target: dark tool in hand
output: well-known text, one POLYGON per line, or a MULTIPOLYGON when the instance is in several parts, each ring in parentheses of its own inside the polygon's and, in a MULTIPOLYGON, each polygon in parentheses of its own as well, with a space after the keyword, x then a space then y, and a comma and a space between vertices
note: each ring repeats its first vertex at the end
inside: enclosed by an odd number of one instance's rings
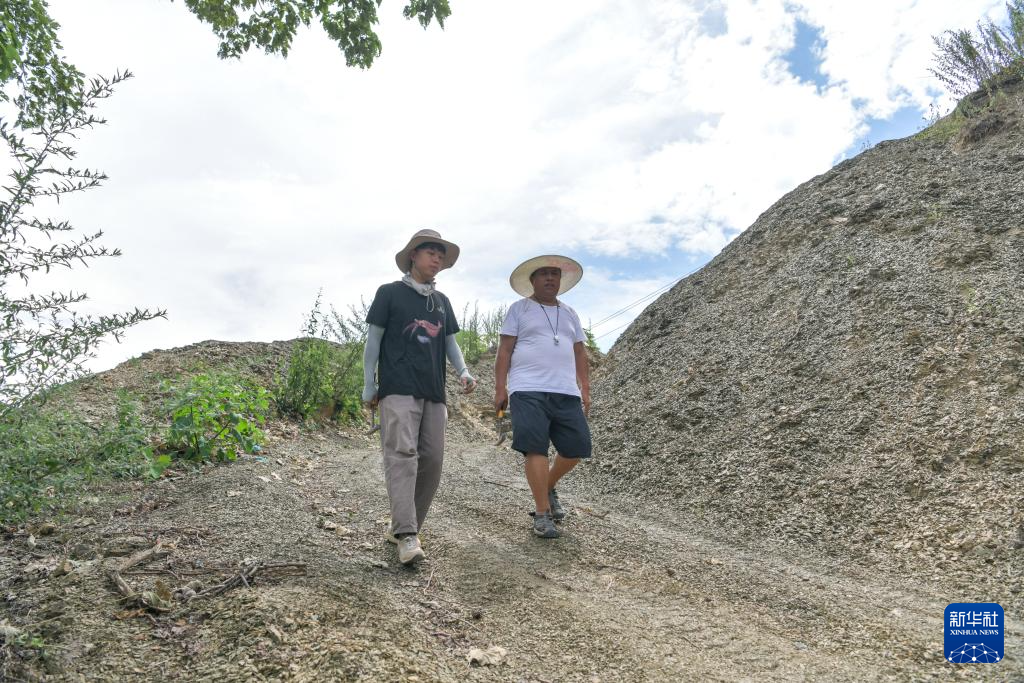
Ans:
POLYGON ((498 438, 495 445, 501 445, 511 434, 512 429, 511 420, 507 411, 503 409, 496 410, 496 431, 498 438))
POLYGON ((376 405, 371 405, 371 429, 367 432, 367 436, 370 436, 379 431, 381 427, 376 418, 376 405))

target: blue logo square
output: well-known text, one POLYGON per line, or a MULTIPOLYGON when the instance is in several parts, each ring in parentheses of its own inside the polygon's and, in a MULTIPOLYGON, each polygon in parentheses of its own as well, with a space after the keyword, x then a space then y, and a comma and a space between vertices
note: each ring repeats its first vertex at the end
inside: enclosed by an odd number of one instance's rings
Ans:
POLYGON ((951 603, 944 610, 944 656, 947 661, 953 663, 998 663, 1004 656, 1004 645, 1005 623, 1003 607, 996 603, 951 603))

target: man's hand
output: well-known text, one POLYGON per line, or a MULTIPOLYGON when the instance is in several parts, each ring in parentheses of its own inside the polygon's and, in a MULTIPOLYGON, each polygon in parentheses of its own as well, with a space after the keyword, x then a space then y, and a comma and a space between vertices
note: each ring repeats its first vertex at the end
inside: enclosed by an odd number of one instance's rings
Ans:
POLYGON ((370 421, 371 427, 367 434, 369 436, 374 434, 380 431, 382 427, 381 423, 378 421, 377 416, 378 399, 375 393, 371 400, 366 403, 370 411, 370 421))
POLYGON ((511 362, 511 357, 518 337, 502 334, 500 339, 495 361, 495 390, 494 405, 496 413, 507 409, 509 400, 507 385, 511 362))
POLYGON ((459 381, 462 387, 464 394, 469 394, 473 392, 477 385, 477 381, 470 375, 468 371, 465 371, 460 378, 459 381))
POLYGON ((582 342, 576 342, 573 348, 577 383, 580 389, 585 417, 589 417, 590 399, 589 362, 585 346, 582 342))

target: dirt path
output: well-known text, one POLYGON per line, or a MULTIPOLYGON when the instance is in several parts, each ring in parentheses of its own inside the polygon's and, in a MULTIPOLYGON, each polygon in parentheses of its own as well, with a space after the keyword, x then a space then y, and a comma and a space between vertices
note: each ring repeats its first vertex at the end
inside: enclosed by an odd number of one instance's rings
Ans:
POLYGON ((50 644, 46 669, 55 680, 98 679, 456 681, 892 680, 965 678, 1024 679, 1019 634, 1007 638, 1008 659, 997 665, 955 667, 942 662, 942 611, 959 596, 938 577, 897 577, 779 548, 740 548, 708 539, 728 537, 728 530, 701 530, 683 513, 634 508, 626 498, 583 496, 567 481, 562 496, 571 509, 562 539, 547 542, 529 534, 528 495, 517 455, 480 443, 451 444, 443 485, 422 538, 430 560, 411 570, 397 565, 393 548, 383 540, 387 507, 377 449, 333 432, 290 432, 272 440, 263 461, 253 459, 160 483, 98 503, 27 553, 21 539, 11 539, 0 558, 7 607, 18 624, 48 619, 37 628, 50 644), (170 556, 125 574, 136 589, 151 587, 158 578, 175 587, 193 579, 208 587, 228 577, 243 558, 306 563, 305 577, 256 577, 255 584, 147 617, 123 608, 102 568, 117 547, 150 545, 157 537, 176 544, 170 556), (492 646, 507 650, 503 663, 471 667, 467 652, 492 646), (69 574, 36 567, 67 555, 73 559, 69 574))

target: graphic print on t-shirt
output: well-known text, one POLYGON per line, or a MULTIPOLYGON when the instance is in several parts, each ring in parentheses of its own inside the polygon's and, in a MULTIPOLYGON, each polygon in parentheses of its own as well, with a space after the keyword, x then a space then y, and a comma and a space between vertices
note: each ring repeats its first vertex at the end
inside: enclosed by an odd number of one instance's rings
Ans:
POLYGON ((433 323, 429 321, 420 319, 413 319, 403 330, 411 339, 415 339, 422 344, 429 344, 432 339, 438 337, 444 327, 443 322, 433 323))

